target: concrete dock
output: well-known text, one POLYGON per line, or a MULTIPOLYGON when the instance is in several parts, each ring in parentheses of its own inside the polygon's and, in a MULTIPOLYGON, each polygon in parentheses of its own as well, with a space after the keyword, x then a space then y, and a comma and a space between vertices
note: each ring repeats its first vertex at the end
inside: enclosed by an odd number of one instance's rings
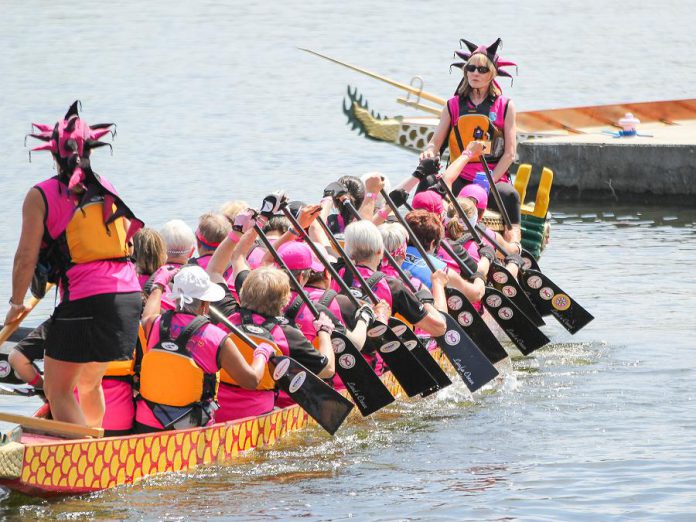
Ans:
MULTIPOLYGON (((562 199, 577 199, 590 197, 618 201, 632 201, 649 202, 658 200, 684 204, 696 203, 696 121, 691 119, 666 123, 654 122, 638 125, 638 132, 641 136, 615 138, 603 131, 617 132, 619 130, 609 126, 582 128, 583 134, 560 131, 546 136, 520 140, 518 147, 519 162, 533 164, 537 172, 545 165, 554 171, 552 197, 562 199)), ((533 175, 529 185, 533 187, 538 178, 533 175)))

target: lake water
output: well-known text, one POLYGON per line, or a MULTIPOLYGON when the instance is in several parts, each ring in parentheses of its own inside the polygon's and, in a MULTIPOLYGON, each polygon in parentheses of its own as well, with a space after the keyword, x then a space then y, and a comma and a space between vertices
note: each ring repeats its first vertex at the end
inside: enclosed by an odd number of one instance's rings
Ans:
MULTIPOLYGON (((459 37, 489 44, 500 34, 506 43, 501 55, 520 63, 519 77, 501 84, 520 110, 590 104, 692 97, 696 71, 689 62, 695 13, 684 2, 607 2, 493 1, 473 7, 454 2, 389 2, 167 3, 159 1, 102 4, 25 1, 0 7, 0 75, 2 86, 0 149, 5 161, 0 183, 6 211, 0 225, 0 295, 9 296, 12 258, 17 243, 22 199, 30 185, 51 175, 49 156, 37 152, 30 164, 21 142, 32 121, 53 123, 74 99, 81 98, 87 122, 117 121, 113 156, 103 149, 94 154, 94 169, 112 179, 131 206, 154 228, 177 216, 194 226, 197 216, 229 199, 243 198, 256 205, 267 191, 285 187, 293 198, 317 200, 324 185, 340 175, 382 170, 395 182, 413 170, 416 157, 398 148, 357 137, 346 126, 340 103, 347 84, 359 87, 375 110, 390 115, 413 113, 395 102, 396 90, 295 50, 310 47, 407 83, 417 73, 425 78, 427 91, 446 97, 459 81, 447 69, 459 37)), ((531 356, 514 360, 515 371, 500 390, 470 399, 461 383, 427 400, 401 402, 367 420, 352 420, 332 439, 317 429, 297 434, 271 449, 254 453, 234 467, 215 467, 84 497, 49 502, 8 494, 0 502, 3 517, 284 520, 406 520, 692 520, 696 515, 696 356, 694 352, 696 285, 692 269, 696 253, 696 210, 685 208, 650 208, 552 202, 552 241, 542 260, 542 269, 597 317, 586 329, 572 337, 550 318, 546 331, 553 343, 531 356)), ((0 396, 1 409, 30 413, 34 403, 0 396)), ((47 299, 26 322, 36 325, 52 308, 47 299)))

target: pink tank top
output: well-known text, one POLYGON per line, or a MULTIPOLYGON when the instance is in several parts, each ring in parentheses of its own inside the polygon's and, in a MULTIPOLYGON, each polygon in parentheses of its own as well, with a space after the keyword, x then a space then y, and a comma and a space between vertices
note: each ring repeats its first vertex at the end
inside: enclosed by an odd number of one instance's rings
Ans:
MULTIPOLYGON (((129 261, 94 261, 86 263, 74 265, 68 269, 65 275, 67 283, 67 289, 61 280, 60 286, 61 300, 72 301, 101 294, 137 292, 141 290, 134 264, 129 261)), ((46 214, 44 220, 44 227, 49 236, 54 239, 61 235, 66 229, 73 215, 78 199, 66 189, 68 188, 54 177, 35 185, 42 195, 46 206, 46 214)), ((104 186, 115 193, 115 189, 102 176, 101 181, 104 186)))
MULTIPOLYGON (((198 329, 190 338, 187 347, 195 363, 206 373, 215 373, 219 371, 218 360, 218 351, 224 340, 228 337, 227 333, 217 326, 209 323, 198 329)), ((161 429, 162 425, 156 418, 145 401, 138 399, 136 409, 136 422, 161 429)), ((176 313, 172 319, 170 329, 171 336, 174 340, 195 317, 195 315, 184 313, 176 313)), ((160 335, 160 327, 161 316, 155 320, 147 342, 148 350, 159 343, 160 335)))

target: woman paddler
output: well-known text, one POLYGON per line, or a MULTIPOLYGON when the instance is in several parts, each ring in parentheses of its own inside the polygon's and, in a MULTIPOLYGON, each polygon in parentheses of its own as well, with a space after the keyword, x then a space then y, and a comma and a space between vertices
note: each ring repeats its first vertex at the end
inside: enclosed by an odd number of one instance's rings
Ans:
POLYGON ((449 146, 451 163, 459 161, 454 172, 445 174, 445 178, 455 195, 466 185, 472 182, 478 173, 485 170, 479 159, 480 153, 465 149, 472 140, 487 142, 485 154, 495 182, 514 228, 507 234, 509 240, 519 242, 521 238, 520 223, 520 203, 519 196, 510 181, 508 170, 516 156, 516 112, 513 102, 502 94, 502 90, 495 80, 496 76, 511 76, 501 68, 516 64, 500 59, 497 52, 501 42, 500 38, 488 46, 478 46, 466 40, 460 40, 468 47, 468 52, 460 51, 454 53, 465 61, 451 64, 462 69, 464 75, 453 97, 449 99, 441 114, 439 125, 421 155, 421 159, 437 157, 445 146, 449 146))
POLYGON ((22 302, 31 284, 34 295, 43 296, 46 280, 58 283, 61 299, 47 326, 45 342, 44 388, 54 419, 89 426, 101 427, 104 414, 104 398, 101 383, 110 361, 126 361, 132 358, 137 336, 141 306, 140 287, 128 243, 143 224, 128 208, 108 181, 92 171, 89 158, 92 149, 105 145, 99 138, 110 132, 111 124, 89 125, 79 117, 77 100, 69 109, 63 119, 54 125, 33 124, 37 131, 30 135, 46 143, 31 150, 48 150, 53 154, 58 174, 30 188, 24 202, 22 230, 14 261, 10 307, 4 322, 14 323, 27 309, 22 302), (75 387, 78 391, 80 403, 74 398, 75 387))
MULTIPOLYGON (((217 249, 207 268, 212 280, 220 285, 224 285, 223 272, 227 266, 231 266, 235 275, 235 287, 239 290, 240 301, 238 306, 229 299, 232 294, 227 294, 227 302, 222 311, 234 325, 243 325, 250 333, 271 338, 284 355, 289 355, 320 377, 328 379, 334 375, 335 363, 330 336, 334 327, 332 321, 317 321, 315 325, 319 338, 318 350, 303 336, 302 332, 282 317, 282 311, 289 303, 291 292, 288 275, 281 270, 268 266, 250 270, 245 256, 257 237, 254 227, 257 223, 262 229, 268 219, 280 211, 283 194, 271 194, 264 199, 261 215, 256 217, 254 212, 248 211, 238 215, 232 231, 217 249)), ((275 390, 270 386, 255 390, 243 390, 235 381, 222 377, 218 401, 220 406, 216 417, 221 421, 262 414, 272 410, 274 406, 283 407, 292 403, 288 395, 282 392, 276 397, 275 390)))
POLYGON ((252 363, 248 364, 226 332, 211 323, 206 316, 210 302, 220 301, 225 295, 224 289, 211 281, 207 273, 199 266, 185 266, 174 276, 171 297, 178 307, 161 315, 150 313, 150 306, 145 310, 143 322, 147 337, 147 348, 140 367, 140 394, 136 402, 136 416, 135 429, 137 433, 202 426, 214 422, 219 379, 218 372, 223 369, 245 388, 253 389, 259 384, 267 363, 274 350, 271 345, 262 343, 255 349, 252 363))

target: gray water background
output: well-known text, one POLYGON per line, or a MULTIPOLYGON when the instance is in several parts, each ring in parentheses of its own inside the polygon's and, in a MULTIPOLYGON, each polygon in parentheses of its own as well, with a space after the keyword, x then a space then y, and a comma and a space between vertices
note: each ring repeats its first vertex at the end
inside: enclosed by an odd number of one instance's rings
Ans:
MULTIPOLYGON (((74 99, 82 99, 86 121, 119 123, 112 157, 105 148, 94 154, 94 169, 107 176, 144 220, 154 228, 177 216, 194 226, 197 216, 227 200, 242 198, 256 205, 267 191, 285 187, 293 197, 317 200, 322 186, 339 176, 381 169, 395 182, 415 167, 415 156, 391 146, 359 138, 347 129, 340 107, 347 83, 359 87, 375 110, 391 115, 414 113, 394 102, 399 91, 295 50, 295 46, 310 47, 407 83, 415 73, 425 77, 426 89, 445 98, 459 80, 447 70, 459 37, 490 44, 500 34, 505 44, 501 54, 521 66, 513 86, 501 81, 519 110, 692 97, 696 73, 692 57, 695 11, 689 2, 501 1, 473 4, 458 2, 154 2, 74 3, 26 1, 0 3, 0 102, 3 218, 0 222, 0 296, 9 296, 12 258, 19 233, 21 202, 29 186, 53 174, 47 153, 36 153, 31 164, 21 143, 31 121, 54 123, 74 99)), ((331 439, 316 429, 303 432, 271 449, 254 453, 234 467, 213 467, 85 497, 49 502, 8 494, 0 502, 0 514, 6 518, 117 519, 400 520, 693 520, 696 516, 695 297, 693 267, 696 254, 694 209, 595 203, 552 203, 553 237, 541 266, 598 318, 575 337, 550 320, 545 330, 553 343, 529 358, 515 360, 515 373, 499 391, 470 400, 460 384, 428 400, 401 402, 367 420, 354 420, 331 439)), ((0 396, 1 409, 30 413, 35 403, 0 396)), ((51 311, 48 299, 26 321, 34 325, 51 311)))

